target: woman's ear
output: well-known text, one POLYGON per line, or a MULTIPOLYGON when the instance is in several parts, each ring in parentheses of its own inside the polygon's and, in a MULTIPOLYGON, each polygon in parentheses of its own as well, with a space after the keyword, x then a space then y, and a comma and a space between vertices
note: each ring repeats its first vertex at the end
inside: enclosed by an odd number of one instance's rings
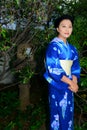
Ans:
POLYGON ((57 27, 57 32, 59 32, 59 29, 57 27))

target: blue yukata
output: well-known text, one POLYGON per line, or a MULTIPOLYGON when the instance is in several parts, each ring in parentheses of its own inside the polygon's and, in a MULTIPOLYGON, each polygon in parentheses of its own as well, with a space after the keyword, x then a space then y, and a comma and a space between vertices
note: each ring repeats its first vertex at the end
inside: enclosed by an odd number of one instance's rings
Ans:
POLYGON ((46 71, 44 74, 45 79, 48 81, 49 98, 49 102, 50 120, 50 126, 49 130, 73 130, 73 124, 74 106, 74 93, 70 90, 68 89, 69 85, 68 84, 61 81, 62 76, 64 75, 71 79, 72 81, 72 75, 75 75, 79 80, 80 74, 80 67, 78 58, 78 54, 76 48, 72 45, 67 42, 66 44, 60 39, 57 37, 55 37, 49 44, 47 48, 46 53, 45 63, 46 71))

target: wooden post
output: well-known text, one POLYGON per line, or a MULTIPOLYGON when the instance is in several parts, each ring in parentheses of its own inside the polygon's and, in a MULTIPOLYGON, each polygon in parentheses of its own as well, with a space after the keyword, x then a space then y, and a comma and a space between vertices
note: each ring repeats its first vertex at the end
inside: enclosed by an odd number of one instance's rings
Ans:
POLYGON ((29 96, 30 98, 30 84, 20 84, 19 87, 19 96, 20 104, 20 108, 22 111, 26 110, 26 108, 30 103, 29 96))

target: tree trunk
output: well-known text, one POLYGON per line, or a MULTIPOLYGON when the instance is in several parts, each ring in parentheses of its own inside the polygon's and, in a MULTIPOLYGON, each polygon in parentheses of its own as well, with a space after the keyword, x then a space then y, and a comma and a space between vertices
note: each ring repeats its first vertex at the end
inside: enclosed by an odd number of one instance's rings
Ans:
POLYGON ((22 111, 26 110, 26 108, 30 103, 29 96, 30 98, 30 84, 20 84, 19 87, 19 94, 20 104, 20 108, 22 111))

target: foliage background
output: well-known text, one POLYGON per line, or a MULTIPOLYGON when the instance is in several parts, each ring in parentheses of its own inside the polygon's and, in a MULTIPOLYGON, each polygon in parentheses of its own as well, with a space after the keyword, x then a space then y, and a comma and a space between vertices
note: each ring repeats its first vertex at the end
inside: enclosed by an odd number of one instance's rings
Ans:
MULTIPOLYGON (((36 88, 40 89, 41 88, 42 88, 40 92, 41 94, 41 96, 39 100, 44 101, 44 106, 46 105, 46 99, 43 98, 44 94, 46 94, 47 90, 46 88, 47 86, 43 78, 44 68, 44 63, 45 51, 48 44, 52 38, 56 36, 56 32, 54 28, 53 23, 56 18, 57 17, 65 13, 67 13, 71 15, 75 18, 73 34, 72 35, 68 40, 74 45, 77 47, 79 53, 81 68, 81 78, 79 83, 80 89, 79 87, 79 91, 75 96, 75 109, 76 117, 75 124, 75 129, 81 130, 85 130, 87 127, 87 73, 87 56, 86 58, 87 52, 87 27, 86 29, 87 23, 87 1, 85 0, 70 0, 72 1, 66 0, 55 0, 55 2, 52 0, 42 0, 44 1, 38 0, 10 0, 12 1, 6 0, 2 1, 2 0, 0 2, 1 10, 0 15, 0 59, 3 55, 5 58, 8 54, 10 57, 10 61, 9 63, 10 69, 15 78, 14 79, 12 85, 11 83, 11 88, 17 86, 22 83, 24 84, 29 83, 31 84, 31 90, 30 97, 34 98, 33 93, 36 94, 32 90, 36 88), (31 51, 28 56, 26 53, 25 54, 26 50, 23 50, 22 53, 25 57, 24 59, 18 59, 17 55, 18 53, 17 49, 20 44, 27 44, 31 47, 31 51), (8 28, 8 25, 13 25, 11 24, 16 25, 15 29, 11 28, 8 28), (45 92, 43 94, 41 91, 45 92)), ((4 110, 5 111, 1 112, 5 114, 3 115, 5 119, 10 116, 10 117, 13 115, 9 115, 15 112, 13 108, 18 107, 18 95, 12 95, 7 92, 3 95, 3 87, 0 87, 1 93, 1 108, 0 110, 4 110), (9 96, 10 94, 12 100, 12 97, 16 97, 14 105, 12 103, 9 96), (9 102, 3 106, 4 102, 9 102), (11 106, 8 105, 10 104, 11 106)), ((3 126, 2 122, 0 127, 3 128, 7 129, 7 128, 11 129, 15 128, 16 129, 17 122, 11 121, 11 120, 3 126)), ((19 113, 18 126, 21 129, 24 121, 24 117, 22 118, 19 113), (23 123, 19 122, 19 120, 20 119, 23 119, 23 123)), ((6 60, 4 60, 3 69, 2 73, 0 74, 0 78, 1 80, 3 76, 7 71, 9 71, 4 69, 6 64, 6 60)), ((31 130, 33 130, 41 126, 39 125, 34 125, 36 124, 32 125, 31 130)), ((36 114, 38 115, 39 112, 42 107, 39 110, 39 108, 35 110, 36 114)), ((4 85, 5 87, 4 92, 6 88, 10 88, 9 85, 4 85)), ((41 121, 41 125, 43 123, 45 118, 43 117, 43 121, 41 121)), ((14 89, 14 93, 19 91, 14 89)), ((34 100, 34 104, 38 103, 34 100)), ((32 111, 29 107, 28 111, 32 111)), ((40 101, 40 106, 43 106, 41 103, 40 101)), ((35 106, 31 108, 34 110, 35 106)), ((33 122, 37 119, 37 115, 35 119, 33 122)), ((41 118, 40 116, 38 120, 41 118)), ((29 125, 28 123, 28 127, 30 127, 29 125)))

